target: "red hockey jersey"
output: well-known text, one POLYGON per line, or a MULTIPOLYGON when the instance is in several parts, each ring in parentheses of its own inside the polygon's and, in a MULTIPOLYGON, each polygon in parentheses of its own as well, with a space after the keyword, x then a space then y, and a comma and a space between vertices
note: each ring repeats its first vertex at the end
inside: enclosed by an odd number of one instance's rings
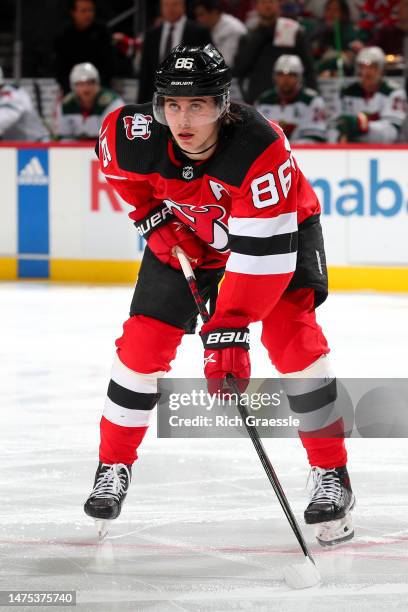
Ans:
POLYGON ((262 319, 270 312, 287 286, 296 268, 298 225, 309 217, 320 213, 320 205, 314 192, 295 162, 286 137, 278 126, 269 122, 253 108, 238 104, 231 105, 235 121, 221 130, 220 141, 214 154, 203 162, 195 162, 182 155, 174 144, 166 127, 154 120, 151 104, 125 106, 111 113, 102 124, 99 140, 99 156, 101 169, 107 180, 134 209, 128 216, 137 221, 163 202, 200 239, 209 245, 208 265, 226 266, 225 278, 222 284, 213 321, 215 326, 238 326, 262 319))

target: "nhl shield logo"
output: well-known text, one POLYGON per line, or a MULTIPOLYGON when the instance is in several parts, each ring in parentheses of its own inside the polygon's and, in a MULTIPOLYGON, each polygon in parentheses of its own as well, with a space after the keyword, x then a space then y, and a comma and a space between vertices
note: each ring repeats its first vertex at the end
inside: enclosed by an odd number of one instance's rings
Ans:
POLYGON ((182 171, 182 175, 185 180, 190 180, 193 178, 194 174, 194 170, 193 166, 185 166, 182 171))
POLYGON ((150 124, 152 121, 152 116, 138 113, 132 116, 126 116, 123 118, 126 135, 129 140, 132 140, 136 138, 148 139, 151 135, 150 124))

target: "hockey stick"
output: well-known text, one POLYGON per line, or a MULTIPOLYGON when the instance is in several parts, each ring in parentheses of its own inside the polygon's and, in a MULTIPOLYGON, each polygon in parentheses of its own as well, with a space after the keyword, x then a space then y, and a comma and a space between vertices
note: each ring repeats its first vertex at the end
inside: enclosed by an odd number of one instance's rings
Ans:
MULTIPOLYGON (((293 588, 304 588, 314 586, 320 582, 321 578, 312 556, 308 548, 301 531, 275 471, 269 459, 255 426, 248 424, 247 419, 248 415, 247 408, 241 397, 235 378, 230 374, 227 379, 232 389, 238 398, 237 407, 244 425, 253 444, 263 467, 289 523, 292 530, 296 537, 305 557, 305 563, 287 566, 282 571, 287 584, 293 588)), ((199 292, 196 279, 188 258, 180 247, 175 247, 175 252, 196 304, 200 315, 204 323, 210 319, 206 306, 199 292)))
POLYGON ((52 140, 54 141, 58 140, 57 135, 47 119, 44 116, 42 100, 42 96, 40 87, 37 81, 33 79, 33 90, 38 112, 39 117, 43 125, 47 131, 52 140))

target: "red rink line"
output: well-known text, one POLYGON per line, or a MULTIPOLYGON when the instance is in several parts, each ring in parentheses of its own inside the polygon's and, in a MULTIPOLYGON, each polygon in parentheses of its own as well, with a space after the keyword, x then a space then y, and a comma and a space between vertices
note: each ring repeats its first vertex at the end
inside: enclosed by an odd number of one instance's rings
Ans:
MULTIPOLYGON (((138 543, 115 543, 108 538, 105 542, 110 544, 113 548, 120 549, 134 549, 159 550, 163 551, 181 553, 191 552, 196 553, 243 554, 288 554, 299 555, 299 549, 289 549, 275 548, 271 546, 257 547, 209 547, 191 546, 182 544, 148 543, 150 544, 138 543)), ((408 561, 408 553, 405 555, 390 555, 378 553, 370 554, 365 554, 357 551, 378 546, 387 546, 395 544, 400 544, 408 541, 408 536, 401 536, 397 538, 391 538, 385 542, 381 541, 357 542, 330 549, 331 548, 324 549, 320 548, 313 551, 314 556, 326 555, 343 556, 345 555, 360 558, 404 561, 408 561)), ((91 548, 104 546, 104 542, 80 542, 49 540, 0 540, 0 545, 44 546, 57 546, 91 548)))

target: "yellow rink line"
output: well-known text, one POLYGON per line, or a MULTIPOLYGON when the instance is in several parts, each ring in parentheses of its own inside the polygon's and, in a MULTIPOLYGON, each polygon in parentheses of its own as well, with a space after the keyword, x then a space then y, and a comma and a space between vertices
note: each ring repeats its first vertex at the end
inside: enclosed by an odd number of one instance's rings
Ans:
MULTIPOLYGON (((52 259, 50 263, 50 280, 59 281, 94 283, 134 283, 140 268, 140 261, 85 260, 59 259, 52 259)), ((329 284, 331 290, 343 290, 347 291, 372 290, 387 292, 408 292, 408 267, 347 267, 329 266, 329 284)), ((16 280, 18 272, 16 258, 0 257, 0 280, 16 280)))
POLYGON ((54 259, 50 261, 50 279, 57 281, 108 283, 134 283, 137 277, 140 267, 140 261, 123 261, 101 260, 76 260, 54 259))
POLYGON ((13 257, 0 257, 0 280, 13 280, 17 279, 17 273, 18 275, 17 266, 17 259, 13 257))
POLYGON ((374 290, 384 292, 408 292, 408 267, 345 267, 329 266, 329 288, 336 291, 341 290, 353 291, 356 290, 374 290))

